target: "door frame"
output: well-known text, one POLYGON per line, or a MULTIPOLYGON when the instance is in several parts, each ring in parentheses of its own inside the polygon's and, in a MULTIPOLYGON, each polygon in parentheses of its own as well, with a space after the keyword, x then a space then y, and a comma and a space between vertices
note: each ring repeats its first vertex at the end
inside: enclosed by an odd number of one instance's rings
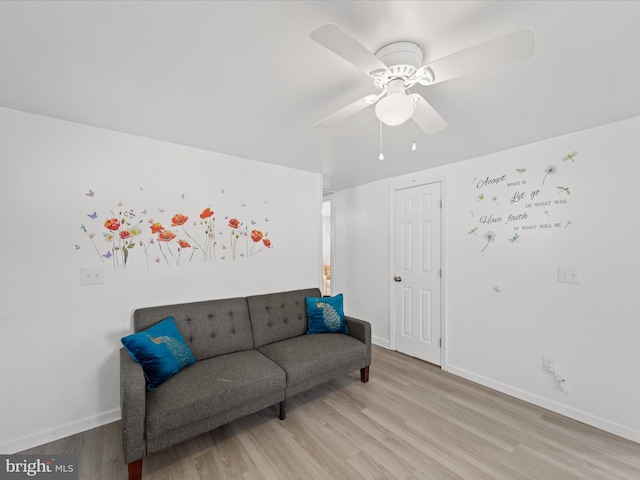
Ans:
POLYGON ((395 265, 396 242, 394 233, 396 217, 395 213, 396 203, 395 199, 397 191, 413 187, 436 183, 440 183, 440 190, 442 205, 440 212, 441 227, 440 232, 440 259, 442 271, 440 300, 441 304, 440 316, 442 345, 441 350, 441 362, 440 369, 448 371, 448 341, 446 298, 446 238, 445 217, 444 213, 446 208, 445 181, 443 177, 436 176, 417 177, 407 180, 402 180, 392 184, 389 193, 391 209, 390 214, 390 251, 389 274, 390 309, 389 314, 390 321, 389 346, 391 350, 396 350, 395 286, 393 280, 396 271, 395 265))

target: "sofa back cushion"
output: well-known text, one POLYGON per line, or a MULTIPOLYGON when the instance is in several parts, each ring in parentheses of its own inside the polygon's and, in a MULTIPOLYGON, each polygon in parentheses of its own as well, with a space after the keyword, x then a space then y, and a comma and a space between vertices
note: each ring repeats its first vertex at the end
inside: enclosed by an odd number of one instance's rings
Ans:
POLYGON ((308 327, 305 298, 310 297, 320 297, 322 292, 317 288, 313 288, 246 297, 250 314, 255 348, 282 340, 306 334, 308 327))
POLYGON ((244 298, 225 299, 151 307, 135 310, 133 316, 135 333, 145 329, 170 316, 174 318, 175 323, 185 342, 191 350, 196 360, 200 360, 238 351, 252 350, 254 346, 247 303, 244 298))

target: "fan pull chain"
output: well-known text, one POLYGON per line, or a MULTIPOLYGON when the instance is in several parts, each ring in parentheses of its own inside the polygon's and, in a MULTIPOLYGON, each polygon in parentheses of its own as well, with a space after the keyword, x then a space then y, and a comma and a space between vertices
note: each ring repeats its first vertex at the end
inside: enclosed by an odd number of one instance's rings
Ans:
POLYGON ((380 149, 379 160, 384 160, 384 156, 382 150, 382 123, 380 120, 380 149))

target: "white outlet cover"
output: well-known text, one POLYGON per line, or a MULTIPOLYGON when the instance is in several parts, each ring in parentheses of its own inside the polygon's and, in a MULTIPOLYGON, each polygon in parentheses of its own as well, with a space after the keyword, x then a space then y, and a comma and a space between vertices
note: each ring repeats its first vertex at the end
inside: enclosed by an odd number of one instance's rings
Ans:
POLYGON ((577 284, 581 284, 581 275, 579 267, 567 266, 558 266, 558 283, 577 284))
POLYGON ((101 266, 97 267, 82 267, 80 270, 80 283, 82 286, 91 285, 99 285, 105 283, 105 268, 101 266))

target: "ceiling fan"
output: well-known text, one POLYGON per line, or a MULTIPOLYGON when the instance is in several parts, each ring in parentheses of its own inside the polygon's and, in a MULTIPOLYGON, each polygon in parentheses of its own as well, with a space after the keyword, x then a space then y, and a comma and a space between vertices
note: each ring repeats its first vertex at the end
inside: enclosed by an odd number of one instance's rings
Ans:
POLYGON ((399 125, 413 117, 415 123, 428 134, 436 133, 448 124, 433 107, 418 93, 411 93, 410 89, 417 84, 426 86, 431 85, 510 62, 527 58, 533 54, 535 41, 533 30, 524 29, 474 46, 434 61, 424 63, 422 48, 413 42, 401 41, 392 43, 380 49, 374 54, 335 24, 327 24, 310 33, 310 38, 327 48, 371 77, 379 93, 368 95, 342 108, 315 124, 315 126, 323 128, 329 127, 375 103, 376 115, 382 123, 392 126, 399 125))

